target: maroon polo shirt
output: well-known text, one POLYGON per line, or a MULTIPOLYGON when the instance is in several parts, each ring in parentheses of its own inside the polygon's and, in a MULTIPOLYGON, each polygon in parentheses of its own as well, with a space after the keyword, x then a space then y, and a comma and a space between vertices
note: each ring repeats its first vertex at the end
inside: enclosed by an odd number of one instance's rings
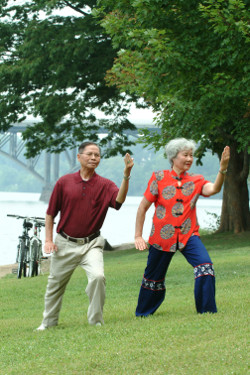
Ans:
POLYGON ((116 198, 119 190, 115 183, 94 173, 90 180, 86 181, 83 181, 80 175, 80 171, 72 174, 68 174, 62 177, 57 181, 52 193, 47 211, 47 214, 55 218, 60 210, 60 218, 57 228, 57 232, 63 231, 70 236, 78 238, 85 237, 96 232, 101 229, 103 223, 109 207, 115 208, 117 211, 121 207, 120 203, 116 202, 116 198))

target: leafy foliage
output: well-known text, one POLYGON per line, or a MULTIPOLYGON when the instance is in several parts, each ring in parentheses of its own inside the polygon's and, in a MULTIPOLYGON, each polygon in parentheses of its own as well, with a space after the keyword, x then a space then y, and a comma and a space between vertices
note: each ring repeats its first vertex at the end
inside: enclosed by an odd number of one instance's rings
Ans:
MULTIPOLYGON (((102 0, 97 15, 102 18, 102 25, 111 36, 114 48, 118 48, 118 55, 112 68, 108 71, 107 80, 110 85, 115 85, 123 91, 143 97, 156 111, 156 122, 162 131, 161 135, 154 134, 153 145, 158 148, 166 143, 167 139, 180 136, 190 137, 201 142, 201 155, 208 146, 219 154, 225 142, 229 144, 236 143, 239 151, 248 146, 250 141, 249 124, 250 71, 249 60, 249 44, 250 40, 248 0, 206 0, 201 1, 193 0, 186 2, 182 0, 158 1, 141 0, 125 1, 102 0)), ((152 135, 146 133, 143 142, 152 145, 152 135)))
POLYGON ((1 39, 0 46, 0 128, 4 132, 15 123, 22 122, 30 115, 35 117, 34 124, 26 129, 22 136, 27 140, 27 157, 34 156, 42 149, 58 152, 68 147, 72 147, 86 139, 97 141, 99 128, 105 128, 106 137, 101 140, 101 145, 106 146, 106 156, 114 155, 127 149, 133 144, 126 134, 126 130, 135 129, 134 125, 127 120, 127 116, 130 101, 134 98, 121 95, 115 87, 107 87, 104 78, 106 70, 110 68, 116 55, 111 45, 110 39, 101 27, 91 15, 91 10, 96 2, 91 0, 81 1, 48 1, 42 0, 26 2, 0 2, 1 11, 0 24, 1 39), (104 115, 102 120, 98 121, 96 115, 96 109, 101 110, 104 115))
POLYGON ((96 14, 107 33, 111 36, 113 45, 117 50, 117 57, 112 68, 108 72, 106 78, 109 85, 118 87, 121 91, 141 96, 155 110, 155 121, 162 132, 153 134, 144 129, 142 133, 141 142, 158 150, 170 139, 177 137, 192 138, 200 143, 196 156, 201 160, 208 148, 219 156, 226 144, 230 146, 231 154, 227 177, 225 179, 220 231, 232 231, 236 233, 250 229, 249 193, 247 187, 247 180, 249 173, 250 135, 249 128, 250 108, 249 21, 249 0, 171 0, 167 1, 133 0, 129 2, 125 0, 99 0, 96 14))

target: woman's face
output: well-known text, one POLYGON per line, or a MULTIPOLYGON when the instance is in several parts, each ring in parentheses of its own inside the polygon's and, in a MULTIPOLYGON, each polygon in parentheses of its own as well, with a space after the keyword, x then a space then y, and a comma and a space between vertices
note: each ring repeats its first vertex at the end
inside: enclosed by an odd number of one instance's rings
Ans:
POLYGON ((180 151, 177 155, 173 160, 173 168, 176 172, 181 173, 182 173, 189 170, 192 165, 193 161, 193 152, 191 148, 190 150, 186 150, 180 151))

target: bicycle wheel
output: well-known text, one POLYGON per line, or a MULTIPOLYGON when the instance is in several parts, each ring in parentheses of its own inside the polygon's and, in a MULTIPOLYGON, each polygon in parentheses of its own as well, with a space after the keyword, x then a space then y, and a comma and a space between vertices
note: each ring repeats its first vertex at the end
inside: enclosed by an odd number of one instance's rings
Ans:
POLYGON ((24 275, 25 277, 26 275, 26 263, 24 262, 25 256, 25 243, 23 239, 22 238, 19 240, 18 249, 18 253, 17 257, 18 267, 17 278, 21 278, 22 274, 23 271, 24 275))
POLYGON ((38 274, 39 256, 40 245, 39 240, 35 237, 33 237, 30 242, 30 247, 29 266, 29 276, 32 277, 37 276, 38 274))
POLYGON ((24 260, 23 267, 23 276, 26 277, 27 275, 27 264, 24 260))
POLYGON ((41 272, 41 263, 43 255, 42 245, 42 241, 38 238, 37 238, 39 243, 38 258, 38 276, 41 272))

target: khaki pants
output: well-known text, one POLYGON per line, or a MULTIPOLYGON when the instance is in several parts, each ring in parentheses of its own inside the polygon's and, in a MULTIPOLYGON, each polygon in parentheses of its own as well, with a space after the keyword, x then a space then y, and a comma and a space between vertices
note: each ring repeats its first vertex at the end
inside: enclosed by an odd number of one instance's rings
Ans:
POLYGON ((103 323, 103 309, 105 298, 105 285, 104 268, 103 255, 104 239, 101 235, 85 245, 80 245, 78 244, 63 238, 60 234, 57 234, 55 241, 59 251, 52 253, 51 260, 50 274, 48 278, 48 282, 45 297, 45 309, 43 315, 43 323, 45 327, 48 327, 57 325, 62 302, 63 295, 71 276, 78 265, 82 267, 85 271, 88 279, 88 284, 85 291, 89 298, 89 306, 87 316, 89 324, 93 325, 99 322, 103 323))

